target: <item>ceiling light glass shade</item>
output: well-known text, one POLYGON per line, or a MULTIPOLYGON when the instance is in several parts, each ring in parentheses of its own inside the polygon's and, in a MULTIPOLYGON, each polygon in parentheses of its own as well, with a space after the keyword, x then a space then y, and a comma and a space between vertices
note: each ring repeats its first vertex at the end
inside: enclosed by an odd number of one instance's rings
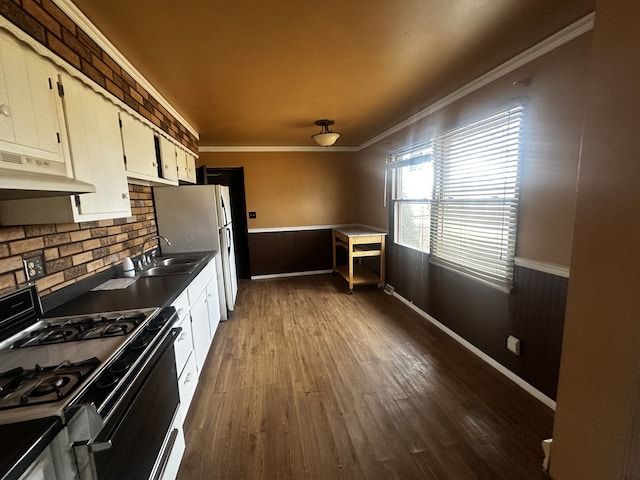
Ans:
POLYGON ((316 141, 319 146, 327 147, 333 145, 338 139, 341 136, 340 133, 332 132, 327 128, 335 123, 333 120, 324 119, 315 121, 315 124, 322 127, 320 132, 311 137, 316 141))
POLYGON ((320 146, 327 147, 333 145, 337 141, 340 135, 339 133, 331 132, 326 133, 319 133, 312 136, 312 137, 320 146))

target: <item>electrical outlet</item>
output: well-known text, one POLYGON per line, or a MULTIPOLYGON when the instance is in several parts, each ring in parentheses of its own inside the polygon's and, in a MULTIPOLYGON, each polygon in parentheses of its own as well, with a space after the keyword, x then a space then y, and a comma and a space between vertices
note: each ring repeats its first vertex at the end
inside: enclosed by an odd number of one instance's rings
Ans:
POLYGON ((44 259, 43 255, 40 255, 23 260, 24 268, 27 280, 30 281, 35 280, 41 278, 45 276, 45 272, 44 259))
POLYGON ((507 349, 516 355, 520 355, 520 340, 514 336, 510 335, 507 339, 507 349))
POLYGON ((250 211, 249 213, 249 217, 250 219, 254 219, 257 218, 257 215, 255 211, 250 211))

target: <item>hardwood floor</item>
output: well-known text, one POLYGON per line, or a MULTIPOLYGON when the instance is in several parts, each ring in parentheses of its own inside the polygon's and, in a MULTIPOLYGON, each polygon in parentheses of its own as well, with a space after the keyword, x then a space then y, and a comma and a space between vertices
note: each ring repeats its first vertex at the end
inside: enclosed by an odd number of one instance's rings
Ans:
POLYGON ((220 324, 185 425, 186 448, 178 479, 190 479, 471 479, 540 480, 542 459, 541 440, 552 436, 553 412, 392 297, 374 288, 358 287, 353 295, 346 295, 345 281, 332 275, 241 282, 234 318, 220 324))

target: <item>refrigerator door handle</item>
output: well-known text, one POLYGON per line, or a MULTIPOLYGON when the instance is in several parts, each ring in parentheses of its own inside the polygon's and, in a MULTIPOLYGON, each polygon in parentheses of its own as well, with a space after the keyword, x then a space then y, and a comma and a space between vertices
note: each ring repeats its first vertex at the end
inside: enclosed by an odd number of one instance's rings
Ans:
POLYGON ((227 247, 229 254, 231 251, 231 241, 232 243, 231 229, 227 227, 226 229, 227 239, 227 247))

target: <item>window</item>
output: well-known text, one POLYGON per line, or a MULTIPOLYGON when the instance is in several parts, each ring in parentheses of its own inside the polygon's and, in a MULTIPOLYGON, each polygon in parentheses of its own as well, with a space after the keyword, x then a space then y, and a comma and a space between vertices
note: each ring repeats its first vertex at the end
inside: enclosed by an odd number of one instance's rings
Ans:
POLYGON ((395 171, 394 200, 395 233, 394 238, 396 243, 428 253, 430 246, 431 201, 433 186, 433 174, 432 151, 431 144, 412 150, 402 155, 396 156, 395 171))
POLYGON ((523 110, 523 106, 516 106, 437 137, 431 142, 429 155, 413 155, 418 149, 395 155, 390 165, 394 176, 394 236, 395 242, 430 254, 430 262, 501 288, 508 289, 512 286, 515 250, 519 183, 518 178, 523 110), (421 162, 411 162, 410 158, 421 158, 421 162), (425 240, 427 228, 430 239, 425 240))

